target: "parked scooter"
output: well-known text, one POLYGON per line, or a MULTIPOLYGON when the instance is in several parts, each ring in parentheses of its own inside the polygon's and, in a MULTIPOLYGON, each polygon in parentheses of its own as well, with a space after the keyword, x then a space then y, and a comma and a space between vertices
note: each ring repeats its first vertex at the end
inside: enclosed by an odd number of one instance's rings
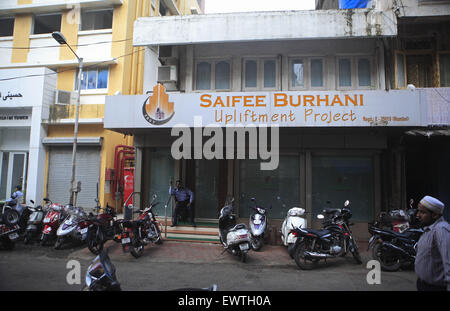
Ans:
MULTIPOLYGON (((24 238, 24 243, 26 244, 30 243, 35 236, 40 234, 42 232, 43 226, 43 221, 45 213, 42 206, 38 205, 37 207, 28 207, 31 212, 31 213, 29 217, 27 227, 25 231, 24 238)), ((32 199, 31 201, 30 199, 31 203, 35 204, 35 203, 32 199)))
POLYGON ((288 253, 293 259, 295 244, 298 237, 293 234, 292 230, 299 228, 304 228, 303 229, 307 227, 307 221, 304 217, 305 209, 298 207, 293 207, 288 210, 287 215, 282 224, 281 231, 281 237, 283 245, 287 247, 288 253))
POLYGON ((92 222, 89 215, 84 211, 82 207, 75 207, 70 205, 66 205, 65 209, 69 216, 63 222, 59 227, 57 231, 57 239, 54 246, 55 249, 60 249, 64 242, 69 239, 81 242, 81 243, 85 242, 88 234, 88 227, 92 222))
POLYGON ((358 247, 350 229, 351 223, 348 222, 352 215, 349 207, 349 201, 347 200, 342 209, 336 209, 328 208, 324 210, 326 217, 320 213, 317 219, 324 219, 323 223, 324 228, 320 230, 298 228, 293 230, 294 235, 302 239, 297 239, 294 252, 294 258, 297 265, 300 269, 307 270, 313 269, 321 259, 325 259, 334 258, 340 256, 345 256, 349 250, 352 254, 357 265, 362 263, 358 247))
POLYGON ((236 218, 233 212, 233 206, 234 198, 227 198, 225 205, 221 210, 219 216, 219 237, 222 244, 225 250, 234 255, 239 256, 242 262, 246 262, 250 248, 250 233, 245 225, 246 224, 236 224, 236 218))
MULTIPOLYGON (((249 218, 250 231, 251 235, 251 246, 253 250, 257 251, 261 249, 264 243, 265 234, 268 227, 268 220, 266 214, 267 208, 265 208, 256 204, 256 199, 251 197, 251 201, 255 204, 252 206, 248 207, 254 210, 253 211, 249 218)), ((273 207, 271 206, 268 208, 270 209, 273 207)))
POLYGON ((57 237, 56 233, 61 223, 65 218, 66 216, 64 212, 64 206, 57 203, 53 203, 48 197, 43 199, 46 203, 43 210, 47 212, 43 220, 43 227, 41 236, 40 241, 41 246, 45 246, 49 241, 53 241, 57 237))

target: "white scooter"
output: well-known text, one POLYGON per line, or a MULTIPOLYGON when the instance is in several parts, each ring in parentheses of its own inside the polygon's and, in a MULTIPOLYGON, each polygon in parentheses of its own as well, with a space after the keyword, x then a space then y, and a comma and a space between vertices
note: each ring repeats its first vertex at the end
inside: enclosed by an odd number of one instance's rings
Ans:
MULTIPOLYGON (((251 235, 251 243, 252 249, 256 251, 260 250, 264 243, 265 234, 268 226, 268 221, 266 213, 267 209, 263 207, 256 204, 256 199, 251 197, 251 201, 255 204, 249 207, 253 210, 249 218, 249 222, 251 235)), ((270 209, 273 207, 271 206, 268 208, 270 209)))
POLYGON ((57 231, 57 239, 54 246, 55 249, 60 249, 62 245, 67 238, 71 238, 82 242, 86 241, 88 233, 88 229, 90 222, 89 217, 84 210, 80 207, 75 207, 68 205, 65 208, 65 210, 70 216, 64 220, 64 221, 59 227, 57 231))
POLYGON ((281 238, 284 246, 287 246, 289 255, 293 258, 293 254, 295 245, 297 238, 291 231, 296 228, 307 228, 307 221, 304 217, 305 213, 305 209, 298 207, 292 207, 287 213, 286 217, 282 224, 281 231, 281 238))
POLYGON ((251 249, 250 244, 250 233, 245 225, 246 224, 236 224, 236 218, 233 213, 233 206, 234 198, 228 198, 224 206, 221 210, 219 216, 219 237, 224 249, 234 255, 239 256, 242 262, 246 262, 247 258, 248 252, 251 249))

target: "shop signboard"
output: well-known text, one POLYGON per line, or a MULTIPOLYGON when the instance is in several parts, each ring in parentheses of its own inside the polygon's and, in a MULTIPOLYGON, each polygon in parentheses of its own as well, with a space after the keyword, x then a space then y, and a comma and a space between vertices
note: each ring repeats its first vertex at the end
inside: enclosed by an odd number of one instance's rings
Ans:
POLYGON ((214 123, 222 127, 236 125, 272 125, 276 124, 281 127, 359 127, 382 126, 423 126, 426 122, 426 108, 421 103, 420 90, 398 90, 388 91, 378 90, 281 92, 283 91, 261 92, 224 92, 206 93, 199 92, 187 93, 166 93, 162 85, 156 85, 151 94, 128 96, 108 96, 106 102, 104 123, 106 128, 169 128, 181 125, 192 127, 206 126, 214 123), (196 117, 201 117, 201 124, 195 121, 196 117))

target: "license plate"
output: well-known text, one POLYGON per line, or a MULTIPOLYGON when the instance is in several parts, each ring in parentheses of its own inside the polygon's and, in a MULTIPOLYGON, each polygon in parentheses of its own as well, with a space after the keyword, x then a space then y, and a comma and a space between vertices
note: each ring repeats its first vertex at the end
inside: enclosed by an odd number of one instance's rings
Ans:
POLYGON ((9 238, 12 240, 19 238, 19 235, 17 233, 13 233, 9 235, 9 238))
POLYGON ((126 244, 131 242, 131 239, 129 238, 123 238, 122 240, 122 244, 126 244))
POLYGON ((82 234, 84 234, 88 232, 88 228, 83 228, 85 229, 81 229, 80 232, 82 234))
POLYGON ((249 248, 249 244, 247 243, 243 244, 240 244, 239 246, 241 250, 248 250, 249 248))

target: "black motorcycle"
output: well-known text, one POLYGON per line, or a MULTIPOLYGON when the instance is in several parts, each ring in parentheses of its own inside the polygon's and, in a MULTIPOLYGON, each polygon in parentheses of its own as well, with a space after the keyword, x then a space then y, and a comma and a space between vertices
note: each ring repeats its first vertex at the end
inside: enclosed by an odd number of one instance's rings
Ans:
MULTIPOLYGON (((27 226, 24 235, 24 243, 27 244, 31 242, 33 238, 42 236, 41 235, 41 233, 43 229, 43 220, 46 213, 41 205, 36 206, 38 207, 27 207, 27 208, 31 213, 28 218, 27 226)), ((35 204, 33 200, 30 200, 31 203, 35 204)))
POLYGON ((398 270, 402 267, 408 267, 414 264, 416 253, 417 242, 424 231, 421 229, 410 228, 401 233, 393 231, 394 230, 380 228, 374 225, 369 226, 369 231, 372 235, 369 241, 368 249, 372 249, 372 254, 374 259, 380 262, 382 270, 394 272, 398 270))
POLYGON ((307 270, 313 269, 321 259, 326 259, 345 256, 350 250, 357 264, 361 264, 362 262, 358 247, 350 229, 351 224, 349 220, 353 215, 348 207, 349 205, 348 199, 342 209, 338 209, 328 208, 323 210, 325 216, 321 214, 317 215, 319 219, 324 219, 323 224, 323 229, 318 230, 297 228, 291 231, 297 238, 294 248, 294 258, 297 265, 300 269, 307 270))

